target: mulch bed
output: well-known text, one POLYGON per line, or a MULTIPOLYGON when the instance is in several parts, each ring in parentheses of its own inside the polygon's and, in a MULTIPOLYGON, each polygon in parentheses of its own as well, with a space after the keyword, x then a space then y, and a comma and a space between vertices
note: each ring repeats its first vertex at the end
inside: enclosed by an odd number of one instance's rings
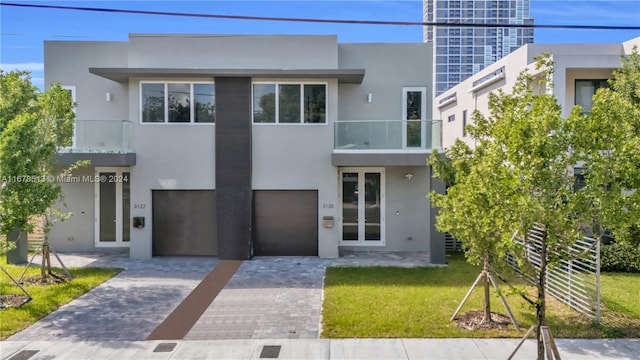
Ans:
POLYGON ((511 321, 508 316, 498 313, 491 312, 491 318, 492 322, 488 323, 483 323, 484 313, 483 311, 471 311, 457 316, 455 320, 454 320, 459 328, 464 330, 495 329, 506 330, 511 323, 511 321))
POLYGON ((47 274, 44 283, 42 280, 41 275, 37 275, 23 278, 22 285, 45 285, 58 284, 66 282, 72 280, 65 273, 55 274, 47 274))
MULTIPOLYGON (((42 281, 41 275, 30 276, 23 278, 21 285, 26 286, 43 286, 64 283, 71 280, 65 273, 56 274, 55 273, 46 275, 45 281, 42 281)), ((23 294, 0 294, 0 310, 14 307, 18 307, 28 302, 29 298, 23 294)))
POLYGON ((27 296, 23 294, 2 294, 0 297, 0 310, 13 307, 19 307, 25 303, 29 300, 27 296))

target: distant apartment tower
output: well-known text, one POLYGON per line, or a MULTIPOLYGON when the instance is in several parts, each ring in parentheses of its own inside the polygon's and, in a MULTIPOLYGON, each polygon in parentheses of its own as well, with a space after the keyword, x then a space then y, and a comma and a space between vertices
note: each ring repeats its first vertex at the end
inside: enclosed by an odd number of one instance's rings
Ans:
MULTIPOLYGON (((434 82, 435 96, 439 95, 514 50, 527 43, 533 43, 534 35, 533 28, 521 28, 489 27, 485 28, 442 26, 424 26, 424 42, 434 42, 434 82)), ((533 20, 530 16, 530 0, 423 0, 423 17, 425 22, 448 23, 501 24, 533 24, 533 20)))

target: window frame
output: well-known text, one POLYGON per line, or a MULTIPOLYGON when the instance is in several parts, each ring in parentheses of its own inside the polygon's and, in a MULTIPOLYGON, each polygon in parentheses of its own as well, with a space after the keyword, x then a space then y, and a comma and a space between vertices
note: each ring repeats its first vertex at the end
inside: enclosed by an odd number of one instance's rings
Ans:
POLYGON ((139 123, 143 125, 199 125, 207 125, 205 126, 215 125, 216 121, 215 113, 216 93, 215 82, 210 80, 200 80, 196 81, 190 80, 186 80, 182 81, 178 80, 145 80, 139 82, 139 89, 138 93, 139 97, 139 123), (189 101, 190 99, 190 122, 169 122, 169 109, 168 102, 169 90, 168 92, 169 84, 188 84, 190 92, 189 101), (144 84, 163 84, 164 98, 164 109, 163 116, 164 118, 162 122, 147 122, 143 121, 143 93, 142 89, 144 84), (214 109, 214 122, 195 122, 195 102, 194 85, 203 84, 213 85, 214 109))
POLYGON ((282 126, 291 125, 295 126, 304 125, 327 125, 329 122, 329 82, 309 81, 278 81, 259 80, 251 82, 251 111, 252 125, 269 126, 277 125, 282 126), (304 89, 305 85, 322 85, 325 89, 325 105, 324 107, 325 121, 316 123, 312 122, 305 122, 304 105, 305 96, 304 89), (259 84, 275 86, 275 91, 274 122, 255 122, 254 91, 254 85, 259 85, 259 84), (298 85, 300 90, 300 122, 280 122, 280 85, 298 85))

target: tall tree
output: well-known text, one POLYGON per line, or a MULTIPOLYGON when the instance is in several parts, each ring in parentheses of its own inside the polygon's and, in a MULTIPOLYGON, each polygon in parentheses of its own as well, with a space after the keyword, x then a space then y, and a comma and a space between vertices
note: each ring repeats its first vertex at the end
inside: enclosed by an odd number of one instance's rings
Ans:
MULTIPOLYGON (((525 72, 521 73, 511 92, 498 91, 489 95, 489 114, 474 113, 474 124, 467 127, 468 133, 478 145, 469 157, 456 167, 454 191, 450 190, 447 195, 450 208, 444 208, 458 221, 469 225, 454 224, 444 219, 438 221, 452 230, 466 226, 479 232, 462 232, 468 243, 467 247, 482 250, 508 248, 525 274, 535 279, 536 297, 528 300, 535 308, 539 359, 544 358, 543 330, 546 326, 546 279, 548 269, 573 256, 568 249, 583 236, 581 227, 592 220, 589 199, 583 194, 573 190, 575 179, 572 169, 576 160, 574 148, 575 126, 583 116, 579 108, 573 109, 568 119, 563 119, 561 108, 552 92, 553 60, 549 53, 536 58, 539 71, 535 78, 525 72), (529 234, 534 227, 540 229, 540 238, 534 240, 529 234)), ((454 162, 460 160, 453 156, 454 162)))
POLYGON ((586 198, 589 206, 586 210, 592 220, 594 236, 601 240, 607 230, 611 230, 619 242, 630 238, 630 231, 640 225, 640 163, 640 56, 636 47, 631 54, 621 58, 621 68, 613 72, 613 77, 609 82, 610 88, 599 89, 593 99, 593 105, 589 114, 573 118, 569 125, 574 135, 573 142, 575 162, 581 166, 584 177, 584 187, 577 191, 586 198))
MULTIPOLYGON (((492 154, 485 151, 488 144, 487 139, 477 129, 470 129, 479 141, 473 150, 465 143, 458 140, 443 156, 436 152, 429 158, 429 164, 434 168, 434 176, 445 182, 448 186, 446 194, 431 192, 429 196, 434 206, 439 207, 439 214, 436 220, 438 230, 449 233, 461 241, 466 259, 470 264, 482 266, 482 271, 467 295, 467 298, 478 282, 482 280, 484 291, 483 317, 482 323, 491 323, 491 305, 490 286, 493 281, 491 271, 500 264, 498 260, 506 254, 507 246, 502 240, 503 231, 507 231, 509 219, 504 218, 502 213, 498 213, 502 194, 506 196, 515 190, 508 188, 509 183, 499 181, 503 174, 490 172, 497 167, 489 165, 492 154)), ((454 318, 466 299, 466 297, 455 312, 454 318)), ((504 304, 512 316, 503 297, 504 304)), ((516 321, 512 318, 514 325, 518 326, 516 321)))
POLYGON ((42 92, 32 84, 29 73, 17 71, 6 73, 0 70, 0 232, 6 235, 16 228, 31 230, 30 220, 34 217, 44 215, 59 198, 61 193, 60 185, 54 181, 60 170, 54 168, 54 160, 60 147, 71 145, 72 140, 74 115, 71 95, 58 84, 53 84, 47 91, 42 92))

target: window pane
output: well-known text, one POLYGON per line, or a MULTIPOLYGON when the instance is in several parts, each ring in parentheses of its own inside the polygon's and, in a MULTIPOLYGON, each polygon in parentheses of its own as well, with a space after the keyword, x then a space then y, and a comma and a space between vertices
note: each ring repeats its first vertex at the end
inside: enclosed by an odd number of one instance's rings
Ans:
POLYGON ((422 120, 422 107, 421 109, 422 101, 422 91, 408 91, 406 98, 406 112, 407 120, 422 120))
POLYGON ((116 178, 116 172, 100 172, 99 176, 104 177, 108 180, 99 182, 99 216, 100 214, 99 239, 100 242, 116 242, 116 185, 115 181, 110 181, 116 178))
POLYGON ((592 105, 592 97, 595 91, 592 81, 576 81, 575 86, 575 101, 576 105, 581 105, 583 112, 587 113, 590 112, 592 105))
POLYGON ((198 123, 211 123, 215 122, 215 93, 214 84, 193 84, 194 92, 194 99, 195 105, 194 114, 195 118, 194 121, 198 123))
POLYGON ((142 84, 142 122, 164 122, 164 111, 165 107, 164 100, 164 84, 142 84))
POLYGON ((297 84, 293 85, 279 85, 279 112, 278 123, 300 123, 300 113, 301 109, 300 98, 300 85, 297 84))
POLYGON ((326 123, 326 85, 304 85, 304 123, 326 123))
POLYGON ((169 122, 190 122, 190 84, 168 84, 168 112, 169 122))
POLYGON ((365 173, 365 241, 370 240, 381 240, 381 192, 380 194, 381 186, 381 173, 365 173))
POLYGON ((253 114, 255 123, 275 123, 275 84, 253 84, 253 114))
POLYGON ((130 226, 131 222, 130 213, 130 182, 129 184, 130 172, 123 172, 122 175, 122 241, 126 242, 130 242, 130 226))
POLYGON ((342 173, 342 205, 343 241, 356 241, 359 239, 358 232, 358 204, 359 200, 358 195, 358 173, 342 173))

